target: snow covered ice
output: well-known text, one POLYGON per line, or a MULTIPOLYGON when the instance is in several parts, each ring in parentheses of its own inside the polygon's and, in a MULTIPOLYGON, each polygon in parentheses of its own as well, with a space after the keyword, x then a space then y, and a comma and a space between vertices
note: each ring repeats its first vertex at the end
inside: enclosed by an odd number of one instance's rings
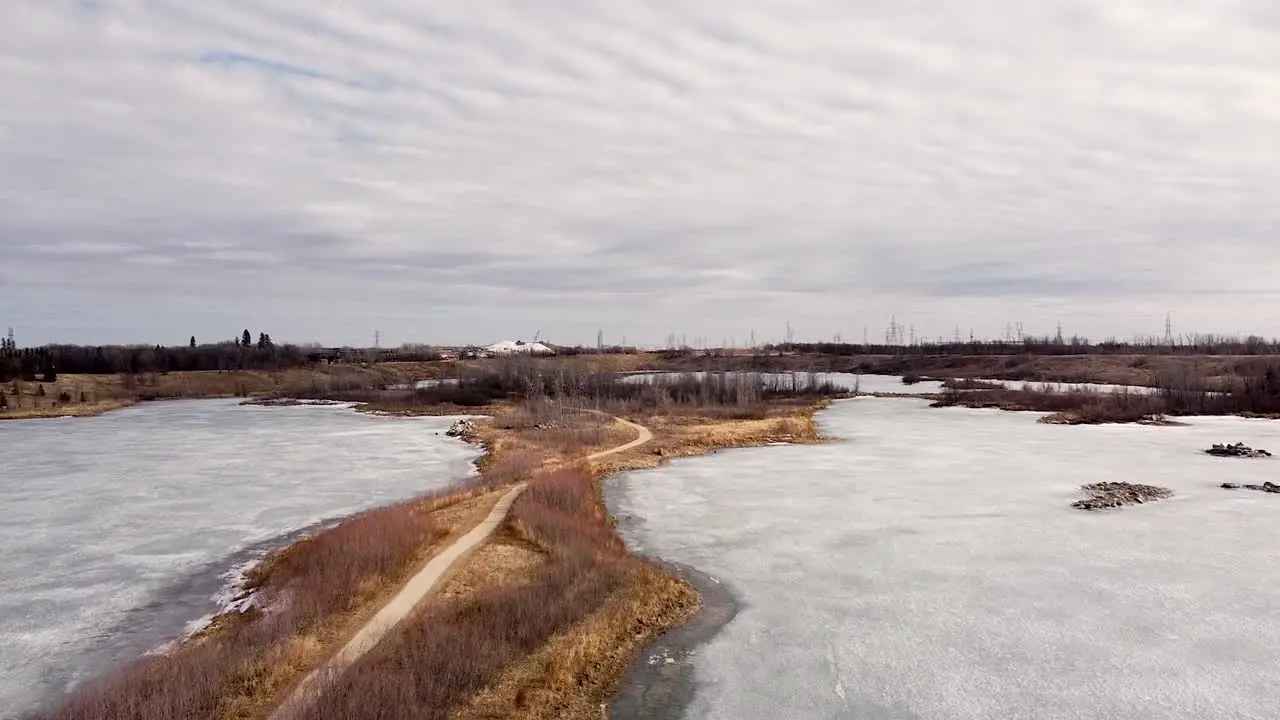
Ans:
POLYGON ((94 418, 0 422, 0 584, 0 719, 19 717, 49 697, 115 661, 133 657, 183 632, 190 622, 214 609, 212 602, 245 553, 280 543, 282 534, 439 487, 470 473, 477 450, 442 434, 454 418, 378 418, 339 407, 253 407, 233 401, 177 401, 142 405, 94 418))
POLYGON ((606 496, 634 547, 719 577, 738 594, 743 610, 694 660, 699 686, 686 717, 702 719, 846 718, 943 720, 1280 719, 1280 542, 1280 497, 1218 488, 1221 482, 1259 483, 1280 475, 1280 461, 1215 459, 1200 452, 1214 442, 1241 441, 1255 447, 1280 449, 1280 422, 1231 418, 1191 418, 1189 427, 1118 425, 1067 427, 1036 424, 1037 414, 956 408, 932 409, 920 400, 867 398, 837 402, 820 416, 825 433, 841 439, 829 445, 756 448, 684 460, 611 479, 606 496), (1149 483, 1173 489, 1172 499, 1113 511, 1086 512, 1070 508, 1081 484, 1102 481, 1149 483))

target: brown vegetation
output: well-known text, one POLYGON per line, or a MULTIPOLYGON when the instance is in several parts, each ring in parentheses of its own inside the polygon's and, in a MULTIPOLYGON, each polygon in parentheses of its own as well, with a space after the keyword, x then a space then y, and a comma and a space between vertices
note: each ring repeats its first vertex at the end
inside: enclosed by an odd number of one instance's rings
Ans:
POLYGON ((1043 421, 1055 424, 1090 424, 1114 422, 1121 423, 1149 420, 1164 414, 1165 405, 1158 396, 1135 392, 1105 392, 1077 389, 1062 391, 1026 387, 1018 389, 984 390, 976 391, 950 391, 942 394, 934 404, 935 407, 960 406, 1018 411, 1033 411, 1050 413, 1043 421))
POLYGON ((298 393, 295 397, 322 397, 340 395, 343 388, 378 388, 425 379, 439 372, 438 366, 427 363, 384 363, 367 366, 353 365, 318 365, 280 370, 179 371, 160 373, 75 375, 59 374, 53 382, 9 381, 0 386, 4 399, 0 404, 0 419, 96 415, 141 401, 170 399, 268 396, 279 395, 284 388, 316 388, 314 393, 298 393))
POLYGON ((513 508, 510 524, 525 539, 546 554, 546 559, 520 584, 504 584, 433 605, 404 629, 352 666, 311 707, 305 718, 338 718, 363 717, 365 708, 379 707, 384 718, 447 718, 451 709, 489 685, 503 668, 538 649, 550 637, 600 605, 619 585, 622 575, 619 565, 629 559, 621 542, 609 529, 592 490, 592 476, 583 468, 550 471, 535 478, 513 508))
POLYGON ((960 406, 1046 412, 1051 413, 1044 421, 1059 424, 1084 424, 1114 422, 1160 422, 1166 416, 1238 414, 1272 416, 1280 414, 1280 364, 1273 364, 1265 358, 1256 358, 1233 367, 1235 375, 1225 378, 1206 375, 1202 367, 1179 365, 1161 365, 1154 370, 1153 388, 1146 392, 1129 391, 1107 392, 1079 389, 1063 391, 1026 385, 1019 389, 996 389, 984 390, 962 389, 962 383, 954 382, 938 399, 934 406, 960 406))

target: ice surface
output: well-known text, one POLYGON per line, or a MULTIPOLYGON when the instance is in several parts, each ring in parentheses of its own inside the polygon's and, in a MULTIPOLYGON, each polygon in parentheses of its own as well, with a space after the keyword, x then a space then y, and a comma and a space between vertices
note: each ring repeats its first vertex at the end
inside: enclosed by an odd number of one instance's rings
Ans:
POLYGON ((1260 483, 1280 476, 1280 461, 1212 458, 1199 452, 1214 442, 1239 442, 1280 451, 1280 422, 1228 418, 1191 418, 1191 427, 1095 426, 1070 427, 1036 424, 1038 415, 958 408, 932 409, 920 400, 866 398, 838 402, 820 416, 826 432, 844 439, 836 444, 749 449, 684 460, 613 479, 607 487, 612 511, 639 521, 622 523, 632 543, 646 552, 695 567, 727 582, 744 604, 734 621, 696 656, 697 690, 689 718, 879 718, 935 720, 1084 719, 1156 720, 1280 719, 1280 541, 1280 496, 1217 487, 1223 481, 1260 483), (1069 508, 1081 484, 1111 479, 1172 487, 1173 499, 1116 511, 1086 512, 1069 508))
POLYGON ((16 717, 107 663, 138 654, 183 631, 184 625, 208 612, 225 574, 248 553, 300 528, 435 488, 469 474, 476 450, 442 434, 454 418, 378 418, 339 407, 253 407, 230 401, 181 401, 141 405, 96 418, 0 422, 0 678, 0 718, 16 717))
MULTIPOLYGON (((843 390, 867 393, 885 393, 918 395, 943 393, 942 380, 923 380, 909 385, 902 382, 904 376, 843 373, 835 372, 817 372, 812 375, 816 383, 829 382, 843 390)), ((1151 387, 1093 383, 1005 381, 992 379, 976 379, 981 382, 1000 385, 1008 389, 1028 389, 1059 392, 1078 390, 1096 392, 1128 392, 1140 394, 1155 393, 1156 389, 1151 387)), ((629 382, 645 382, 661 376, 677 376, 685 373, 653 372, 643 372, 623 376, 623 380, 629 382)), ((809 373, 805 372, 790 373, 759 373, 763 376, 786 378, 793 376, 802 387, 809 382, 809 373)), ((704 372, 692 372, 691 375, 700 376, 704 372)))
MULTIPOLYGON (((941 380, 925 380, 910 385, 903 383, 903 376, 858 374, 833 372, 814 372, 811 377, 814 383, 829 382, 837 387, 850 392, 855 390, 866 393, 929 394, 942 392, 941 380)), ((625 382, 649 382, 658 377, 678 377, 686 374, 699 377, 705 374, 702 370, 688 373, 668 372, 643 372, 624 375, 621 379, 625 382)), ((811 373, 801 371, 793 373, 753 373, 769 379, 780 378, 786 386, 793 379, 800 388, 810 383, 811 373)), ((731 376, 739 374, 735 371, 725 373, 731 376)))

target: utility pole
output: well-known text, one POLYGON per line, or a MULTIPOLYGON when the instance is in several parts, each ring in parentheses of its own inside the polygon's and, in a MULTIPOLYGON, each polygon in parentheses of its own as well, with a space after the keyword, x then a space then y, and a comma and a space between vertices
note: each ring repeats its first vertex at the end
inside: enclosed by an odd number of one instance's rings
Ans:
POLYGON ((597 349, 598 353, 603 353, 603 341, 602 328, 598 329, 597 338, 597 349))
POLYGON ((374 338, 375 342, 374 343, 374 349, 380 348, 380 331, 375 328, 374 338))

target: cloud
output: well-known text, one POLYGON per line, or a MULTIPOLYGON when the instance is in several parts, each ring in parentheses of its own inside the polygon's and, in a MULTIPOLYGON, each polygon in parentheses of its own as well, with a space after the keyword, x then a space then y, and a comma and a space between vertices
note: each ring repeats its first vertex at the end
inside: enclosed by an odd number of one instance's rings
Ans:
POLYGON ((1019 6, 987 0, 964 4, 754 0, 731 9, 666 1, 610 5, 574 0, 427 5, 400 0, 318 6, 298 0, 237 0, 208 4, 161 0, 15 0, 0 31, 0 302, 27 341, 170 341, 227 334, 248 323, 298 341, 363 342, 376 324, 393 341, 477 342, 541 329, 555 340, 593 342, 597 326, 614 339, 659 343, 669 334, 777 338, 790 320, 801 337, 876 335, 893 313, 933 336, 968 327, 995 335, 1011 320, 1046 333, 1061 319, 1067 331, 1097 336, 1162 331, 1165 311, 1184 329, 1280 334, 1266 308, 1274 295, 1280 117, 1280 16, 1263 0, 1188 5, 1167 0, 1051 0, 1019 6))

